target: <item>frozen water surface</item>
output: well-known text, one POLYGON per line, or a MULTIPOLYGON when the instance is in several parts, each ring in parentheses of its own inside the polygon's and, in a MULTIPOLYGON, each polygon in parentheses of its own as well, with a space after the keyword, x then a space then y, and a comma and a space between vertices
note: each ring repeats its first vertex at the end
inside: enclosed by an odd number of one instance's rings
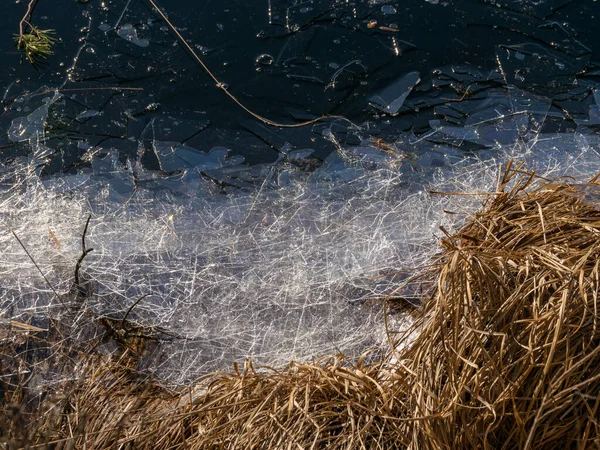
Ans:
MULTIPOLYGON (((452 232, 480 206, 481 197, 431 194, 435 192, 493 192, 501 166, 513 158, 546 176, 570 176, 582 181, 600 171, 598 128, 600 121, 598 43, 584 32, 591 26, 568 1, 458 1, 449 8, 442 2, 370 2, 273 0, 224 11, 215 2, 203 4, 203 15, 183 1, 163 5, 171 19, 219 79, 248 108, 271 119, 291 124, 330 115, 305 127, 284 128, 265 125, 232 103, 181 47, 159 16, 131 1, 64 5, 72 23, 61 25, 62 49, 39 73, 15 60, 0 75, 3 92, 0 180, 0 272, 0 313, 4 317, 43 325, 48 318, 70 318, 73 339, 84 344, 99 337, 99 317, 120 318, 143 295, 130 317, 138 322, 158 326, 171 333, 145 357, 141 367, 173 382, 184 382, 210 370, 226 369, 247 357, 272 367, 342 351, 353 358, 370 348, 387 348, 381 299, 392 292, 416 301, 429 286, 406 281, 435 257, 441 226, 452 232), (82 229, 91 213, 85 244, 93 249, 82 261, 79 286, 74 286, 75 266, 82 253, 82 229), (52 286, 48 285, 9 230, 14 229, 52 286)), ((388 317, 393 329, 407 325, 401 314, 388 317)), ((52 18, 52 8, 42 1, 35 12, 52 18)), ((116 343, 104 342, 97 350, 109 354, 116 343)))
MULTIPOLYGON (((133 319, 162 327, 180 338, 166 340, 145 360, 145 368, 168 380, 182 382, 206 371, 230 367, 232 363, 251 356, 260 363, 278 366, 291 359, 305 360, 338 351, 355 357, 367 348, 386 347, 380 298, 397 290, 409 298, 417 298, 429 286, 420 284, 404 285, 407 278, 434 258, 441 226, 451 231, 479 206, 480 199, 428 194, 432 191, 494 191, 500 165, 513 158, 547 176, 570 175, 581 181, 600 170, 596 135, 573 133, 535 134, 513 129, 514 139, 467 158, 447 147, 412 141, 411 135, 399 135, 398 154, 382 152, 368 142, 332 153, 317 170, 308 173, 292 163, 311 155, 311 151, 297 151, 288 159, 252 169, 229 157, 225 147, 204 153, 189 147, 154 141, 157 154, 175 154, 188 168, 171 175, 149 172, 133 162, 122 165, 114 151, 95 153, 90 169, 75 175, 39 178, 33 169, 39 161, 30 158, 3 170, 0 214, 6 226, 13 227, 64 302, 82 302, 72 295, 74 265, 81 252, 81 235, 87 214, 93 215, 86 238, 91 249, 81 270, 85 297, 79 320, 81 340, 90 339, 94 332, 83 326, 90 317, 120 317, 141 295, 150 294, 134 309, 133 319), (211 179, 225 179, 234 168, 255 172, 248 187, 220 193, 211 179), (403 142, 415 150, 410 162, 399 152, 403 142)), ((2 310, 21 318, 60 314, 61 305, 7 228, 2 235, 2 310)), ((519 110, 529 124, 538 111, 519 110)), ((160 156, 164 170, 172 169, 167 156, 160 156)), ((402 327, 401 318, 393 316, 392 326, 402 327)))

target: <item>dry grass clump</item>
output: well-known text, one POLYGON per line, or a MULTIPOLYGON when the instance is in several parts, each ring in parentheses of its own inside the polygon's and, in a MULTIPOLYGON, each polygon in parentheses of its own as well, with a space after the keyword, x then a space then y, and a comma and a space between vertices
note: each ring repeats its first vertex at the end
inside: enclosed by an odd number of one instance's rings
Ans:
POLYGON ((562 183, 552 183, 527 192, 534 176, 517 177, 518 171, 507 171, 499 189, 502 193, 489 202, 484 209, 454 235, 443 240, 444 251, 439 269, 436 293, 424 304, 424 318, 419 322, 422 332, 411 347, 398 355, 402 365, 399 372, 410 378, 410 392, 404 393, 408 416, 425 418, 409 428, 414 448, 563 448, 567 446, 586 448, 600 446, 600 337, 598 309, 600 250, 600 211, 590 203, 582 201, 584 192, 600 188, 592 184, 577 187, 562 183))
MULTIPOLYGON (((161 449, 180 448, 197 449, 220 448, 363 448, 388 447, 398 436, 388 422, 394 420, 391 410, 393 399, 387 399, 379 380, 381 373, 376 366, 348 369, 342 358, 334 358, 315 364, 293 364, 281 371, 257 372, 249 361, 240 372, 212 374, 195 386, 176 394, 159 387, 148 378, 144 379, 122 366, 99 367, 90 373, 86 382, 71 395, 65 407, 69 427, 63 426, 53 441, 69 442, 76 448, 136 448, 161 449), (383 410, 389 413, 389 419, 382 415, 383 410)), ((40 434, 48 435, 44 429, 40 434)))
POLYGON ((438 281, 413 328, 419 334, 410 341, 399 339, 399 345, 383 363, 350 365, 340 355, 311 364, 292 364, 281 370, 256 370, 249 361, 242 370, 210 374, 192 386, 174 393, 134 370, 135 362, 128 350, 110 365, 95 358, 82 365, 76 382, 66 383, 53 407, 55 420, 40 421, 35 436, 36 444, 55 443, 57 448, 248 449, 371 449, 410 448, 414 449, 497 448, 600 448, 600 337, 598 307, 600 275, 600 209, 590 201, 600 190, 593 182, 582 187, 556 182, 531 186, 535 176, 508 168, 496 194, 468 224, 442 241, 443 251, 432 273, 438 281))

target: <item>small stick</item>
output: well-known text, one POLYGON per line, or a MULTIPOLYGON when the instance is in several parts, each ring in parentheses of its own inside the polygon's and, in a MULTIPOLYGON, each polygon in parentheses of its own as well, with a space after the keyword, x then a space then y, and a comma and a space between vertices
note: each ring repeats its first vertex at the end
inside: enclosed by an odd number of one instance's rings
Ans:
POLYGON ((86 222, 82 236, 82 251, 85 252, 86 250, 85 236, 86 236, 89 223, 91 219, 91 214, 89 214, 87 219, 86 222))
POLYGON ((152 294, 151 293, 147 293, 138 298, 129 308, 122 319, 121 324, 121 328, 125 330, 125 326, 126 320, 128 316, 136 305, 143 299, 148 296, 152 294))
POLYGON ((77 262, 75 268, 75 272, 74 276, 75 280, 75 284, 77 288, 79 294, 84 295, 84 292, 80 284, 80 276, 79 274, 82 263, 87 254, 94 250, 91 248, 87 249, 85 239, 87 232, 90 220, 91 220, 91 213, 87 219, 83 232, 82 237, 82 253, 77 262))
POLYGON ((23 24, 27 24, 30 27, 32 27, 28 20, 30 17, 33 11, 34 6, 37 2, 37 0, 30 0, 28 7, 26 12, 19 23, 19 36, 21 40, 23 37, 23 24))

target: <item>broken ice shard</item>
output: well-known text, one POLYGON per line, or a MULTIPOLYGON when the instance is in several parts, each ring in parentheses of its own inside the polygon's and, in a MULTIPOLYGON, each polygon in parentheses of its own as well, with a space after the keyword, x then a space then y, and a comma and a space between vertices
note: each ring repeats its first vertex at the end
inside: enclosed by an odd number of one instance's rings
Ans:
POLYGON ((243 163, 244 159, 241 155, 230 156, 229 151, 226 147, 218 146, 212 148, 208 154, 186 145, 180 144, 173 142, 153 141, 154 149, 159 160, 161 169, 165 171, 170 172, 190 168, 195 168, 199 170, 212 170, 235 166, 243 163))
POLYGON ((420 81, 420 73, 415 71, 416 72, 410 72, 388 86, 378 93, 370 97, 369 100, 371 106, 385 113, 393 116, 397 115, 404 102, 412 90, 420 81))
POLYGON ((543 19, 547 17, 555 11, 567 4, 571 2, 571 0, 539 0, 535 1, 509 0, 483 0, 484 2, 492 4, 500 8, 505 8, 526 14, 538 18, 543 19))
POLYGON ((49 107, 61 97, 61 94, 56 93, 51 97, 47 97, 42 100, 43 104, 28 115, 23 117, 19 117, 13 120, 8 131, 8 138, 14 142, 22 142, 43 134, 48 114, 49 107))
POLYGON ((535 43, 523 43, 514 45, 500 45, 496 47, 496 55, 500 70, 504 74, 507 84, 519 87, 526 87, 530 90, 536 91, 541 89, 561 91, 566 87, 574 86, 577 75, 583 72, 590 59, 590 54, 576 58, 535 43))
POLYGON ((140 47, 148 47, 149 43, 148 39, 140 38, 138 37, 136 29, 130 24, 126 24, 121 27, 117 30, 117 34, 124 39, 140 47))
POLYGON ((79 122, 84 122, 91 118, 102 114, 100 111, 92 109, 84 111, 76 116, 76 120, 79 122))

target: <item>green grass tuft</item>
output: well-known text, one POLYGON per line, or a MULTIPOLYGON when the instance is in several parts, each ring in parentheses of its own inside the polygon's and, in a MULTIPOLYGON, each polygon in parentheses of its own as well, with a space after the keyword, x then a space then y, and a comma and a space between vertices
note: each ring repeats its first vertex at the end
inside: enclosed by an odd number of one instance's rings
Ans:
POLYGON ((19 49, 24 51, 26 57, 29 63, 35 65, 39 58, 45 58, 53 54, 52 47, 57 40, 51 36, 55 35, 55 31, 51 29, 42 30, 34 26, 31 26, 29 32, 15 35, 15 40, 19 49))

